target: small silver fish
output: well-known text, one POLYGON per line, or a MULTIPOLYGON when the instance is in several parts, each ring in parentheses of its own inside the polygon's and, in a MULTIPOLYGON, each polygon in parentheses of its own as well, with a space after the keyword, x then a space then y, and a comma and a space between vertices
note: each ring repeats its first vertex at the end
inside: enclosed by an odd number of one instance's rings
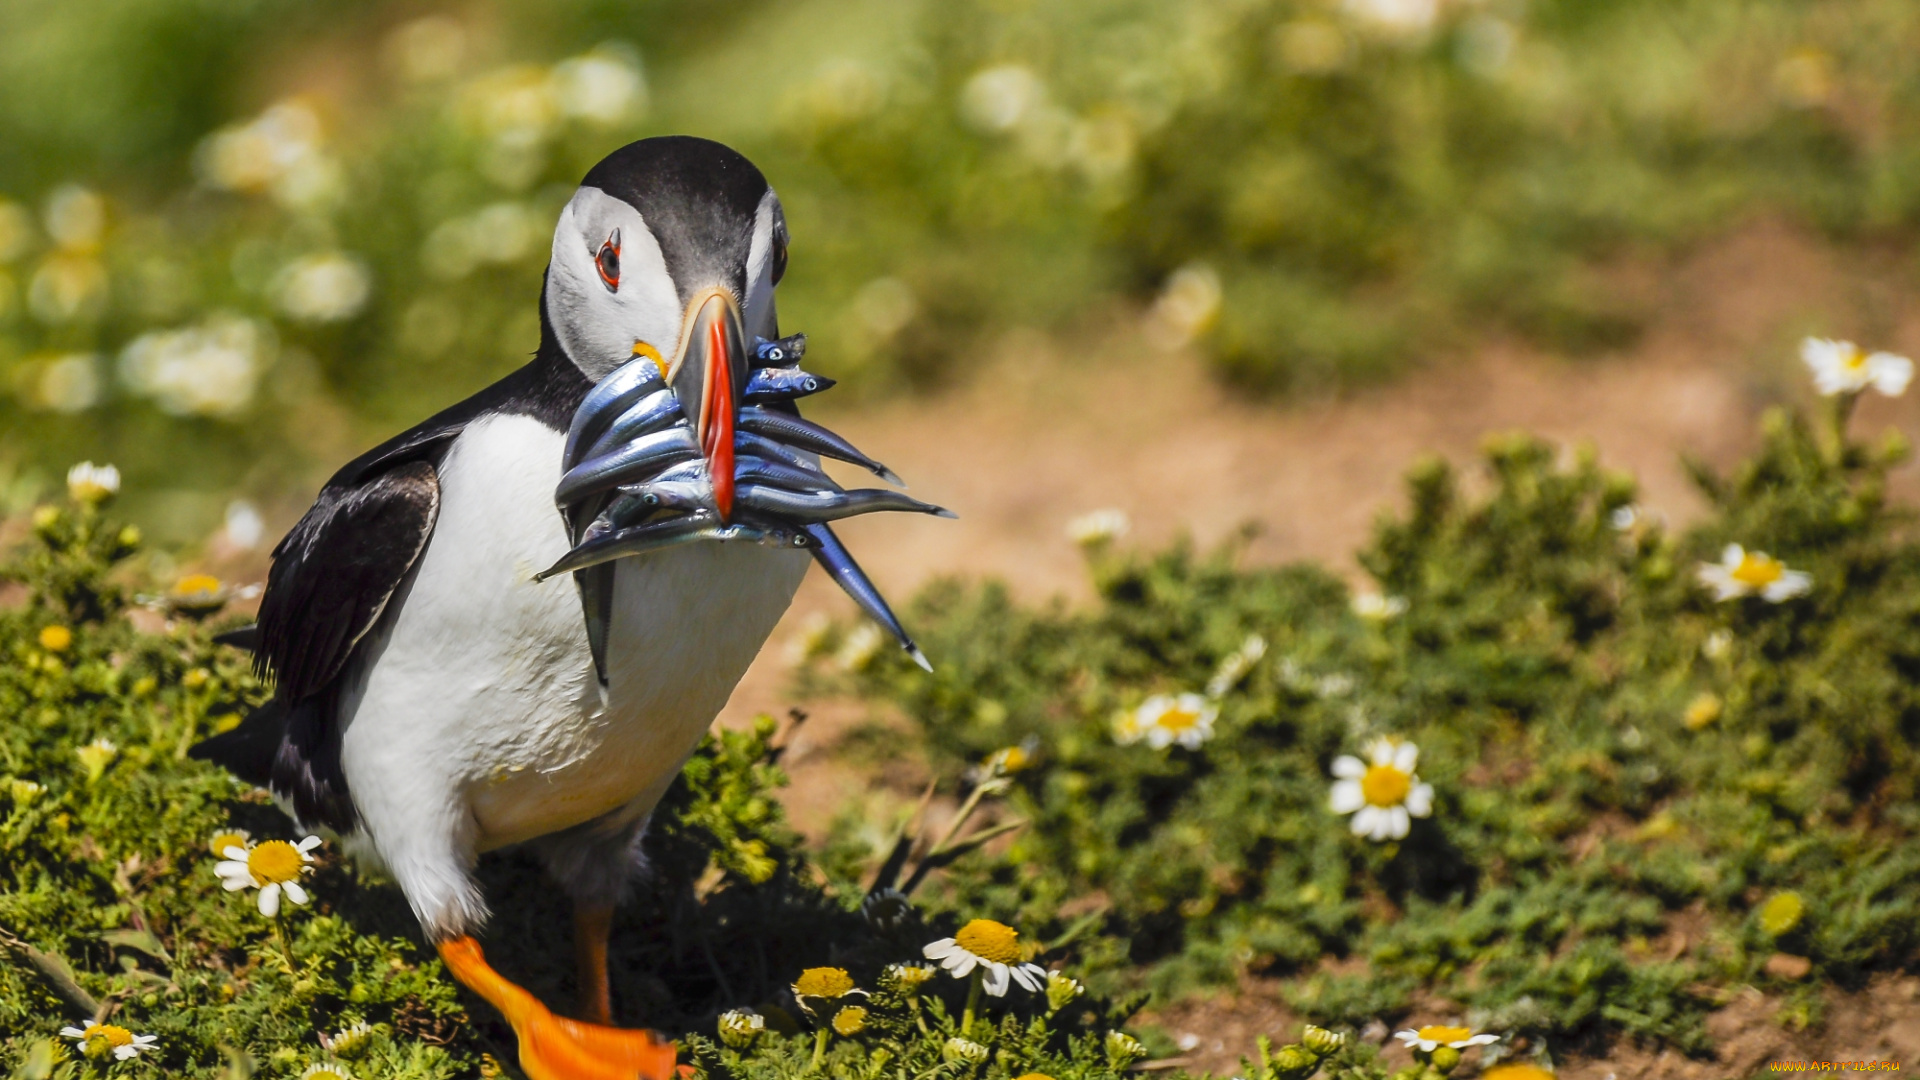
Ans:
POLYGON ((638 400, 609 425, 605 430, 582 455, 583 458, 595 458, 610 452, 622 444, 662 429, 685 419, 678 397, 671 389, 662 388, 638 400))
POLYGON ((804 333, 797 333, 771 341, 755 337, 754 353, 756 366, 783 368, 797 365, 805 355, 808 340, 804 333))
POLYGON ((691 427, 683 423, 666 430, 642 437, 616 451, 586 461, 565 472, 555 492, 556 505, 564 508, 587 496, 627 483, 649 478, 663 466, 699 457, 701 449, 691 427))
POLYGON ((845 439, 826 429, 801 418, 755 406, 744 406, 738 410, 737 422, 739 428, 802 449, 858 465, 898 487, 905 486, 898 476, 882 464, 866 456, 845 439))
POLYGON ((607 375, 588 392, 573 416, 563 453, 564 467, 570 468, 578 462, 582 453, 623 411, 646 395, 665 386, 665 377, 660 367, 649 357, 637 357, 607 375))
POLYGON ((751 511, 804 525, 821 523, 867 513, 891 511, 919 512, 949 518, 958 516, 945 508, 922 502, 900 493, 881 489, 859 489, 837 493, 802 493, 762 484, 743 484, 735 489, 735 504, 751 511))
POLYGON ((835 380, 792 368, 786 369, 767 367, 753 370, 743 393, 744 403, 755 404, 794 400, 827 390, 836 384, 835 380))

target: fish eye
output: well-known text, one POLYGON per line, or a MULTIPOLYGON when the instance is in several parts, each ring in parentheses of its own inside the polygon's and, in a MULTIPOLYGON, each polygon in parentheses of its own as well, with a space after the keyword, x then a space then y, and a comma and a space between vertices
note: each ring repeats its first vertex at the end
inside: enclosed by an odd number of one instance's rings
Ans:
POLYGON ((818 383, 813 378, 808 378, 802 382, 802 388, 807 391, 811 392, 818 389, 818 383))
POLYGON ((641 496, 643 504, 651 507, 660 505, 661 500, 659 495, 651 493, 641 496))
POLYGON ((767 353, 767 358, 771 361, 777 362, 784 359, 784 351, 776 347, 771 349, 767 353))
POLYGON ((601 279, 609 291, 617 291, 620 274, 620 232, 616 229, 601 246, 595 258, 596 269, 601 279))

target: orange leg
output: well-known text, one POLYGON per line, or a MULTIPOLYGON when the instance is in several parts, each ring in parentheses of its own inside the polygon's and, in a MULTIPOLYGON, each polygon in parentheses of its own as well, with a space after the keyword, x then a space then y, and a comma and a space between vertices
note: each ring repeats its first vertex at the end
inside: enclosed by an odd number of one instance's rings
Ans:
POLYGON ((614 908, 610 905, 586 905, 575 902, 575 947, 579 986, 579 1015, 583 1020, 602 1025, 611 1024, 610 988, 607 961, 607 951, 614 908))
POLYGON ((529 992, 503 978, 486 963, 480 945, 470 936, 441 941, 436 948, 456 978, 501 1012, 517 1034, 521 1069, 533 1080, 676 1080, 675 1047, 645 1031, 625 1030, 557 1017, 529 992))

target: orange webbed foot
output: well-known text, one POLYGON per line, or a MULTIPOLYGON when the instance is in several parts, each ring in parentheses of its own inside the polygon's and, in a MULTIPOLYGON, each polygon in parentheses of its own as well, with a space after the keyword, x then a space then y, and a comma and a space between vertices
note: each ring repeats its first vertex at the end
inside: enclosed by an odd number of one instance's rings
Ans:
POLYGON ((678 1080, 675 1046, 645 1031, 621 1029, 558 1017, 530 993, 499 975, 486 962, 479 944, 468 936, 439 943, 438 950, 456 978, 498 1009, 514 1029, 519 1045, 519 1062, 531 1080, 678 1080))

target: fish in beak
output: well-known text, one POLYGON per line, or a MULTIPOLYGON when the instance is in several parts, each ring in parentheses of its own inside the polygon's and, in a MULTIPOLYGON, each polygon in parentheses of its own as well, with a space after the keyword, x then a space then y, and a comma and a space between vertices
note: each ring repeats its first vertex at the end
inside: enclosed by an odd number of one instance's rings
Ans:
POLYGON ((698 296, 688 305, 681 352, 669 368, 667 379, 691 422, 711 479, 715 504, 721 521, 727 521, 732 513, 735 485, 735 435, 738 413, 749 377, 748 354, 736 301, 726 292, 715 288, 698 296))

